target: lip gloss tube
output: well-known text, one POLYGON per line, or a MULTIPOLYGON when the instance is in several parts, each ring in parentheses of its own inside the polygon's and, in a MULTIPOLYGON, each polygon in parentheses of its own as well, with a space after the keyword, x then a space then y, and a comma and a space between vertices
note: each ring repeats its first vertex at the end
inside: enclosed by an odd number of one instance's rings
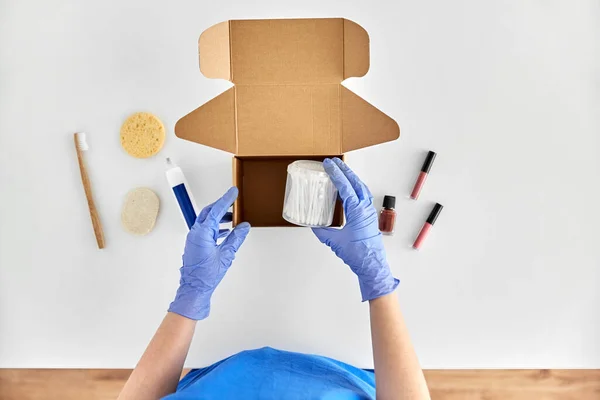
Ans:
POLYGON ((443 208, 442 204, 436 203, 428 217, 420 232, 417 237, 412 247, 418 251, 422 246, 422 245, 429 233, 436 221, 443 208))
POLYGON ((424 186, 425 182, 436 156, 436 153, 432 151, 429 151, 416 181, 414 187, 410 196, 410 198, 414 200, 418 199, 420 193, 423 186, 424 186))

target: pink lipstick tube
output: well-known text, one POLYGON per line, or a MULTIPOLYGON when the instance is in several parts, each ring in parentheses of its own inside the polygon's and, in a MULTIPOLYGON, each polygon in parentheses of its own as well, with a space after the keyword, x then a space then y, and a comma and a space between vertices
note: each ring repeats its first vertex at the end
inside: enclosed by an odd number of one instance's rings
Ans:
POLYGON ((410 196, 410 198, 414 200, 418 199, 420 193, 423 186, 424 186, 425 182, 436 156, 436 153, 432 151, 429 151, 420 172, 410 196))
POLYGON ((421 248, 424 242, 436 221, 443 208, 442 204, 436 203, 428 217, 420 232, 417 237, 412 247, 417 250, 421 248))

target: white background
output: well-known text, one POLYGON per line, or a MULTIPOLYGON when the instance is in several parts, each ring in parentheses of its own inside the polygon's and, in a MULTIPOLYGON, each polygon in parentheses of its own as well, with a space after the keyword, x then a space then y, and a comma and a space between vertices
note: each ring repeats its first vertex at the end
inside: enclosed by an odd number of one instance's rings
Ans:
MULTIPOLYGON (((371 69, 367 76, 344 84, 397 120, 402 131, 399 141, 349 153, 348 161, 380 201, 384 193, 398 196, 397 235, 384 238, 393 272, 401 281, 398 293, 420 359, 425 368, 600 367, 600 244, 598 239, 600 180, 600 7, 596 1, 305 1, 290 5, 282 1, 0 1, 0 367, 133 367, 162 319, 178 285, 180 261, 186 230, 164 176, 163 157, 172 156, 184 169, 199 204, 205 205, 220 196, 232 182, 230 154, 177 139, 172 132, 177 119, 227 89, 229 82, 205 79, 198 70, 197 39, 203 29, 226 19, 343 16, 363 25, 371 37, 371 69), (128 156, 119 146, 119 128, 124 119, 135 111, 149 111, 161 117, 168 131, 165 147, 155 158, 140 160, 128 156), (133 237, 120 227, 120 209, 126 192, 140 185, 152 188, 161 198, 161 211, 154 231, 146 237, 133 237), (74 131, 87 131, 90 149, 86 156, 107 240, 107 249, 97 250, 80 181, 72 139, 74 131), (446 206, 422 252, 408 248, 436 200, 446 206), (416 202, 406 199, 428 148, 439 153, 421 198, 416 202)), ((327 355, 364 367, 372 365, 367 304, 362 304, 355 275, 305 229, 254 229, 213 298, 212 316, 199 323, 187 365, 203 366, 240 350, 264 346, 327 355)))

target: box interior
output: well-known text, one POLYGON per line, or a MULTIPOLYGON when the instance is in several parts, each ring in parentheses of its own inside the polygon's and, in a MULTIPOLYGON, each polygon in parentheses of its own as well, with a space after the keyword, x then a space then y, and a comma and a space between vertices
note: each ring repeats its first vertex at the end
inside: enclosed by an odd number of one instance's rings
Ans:
MULTIPOLYGON (((233 218, 234 226, 241 222, 248 222, 254 227, 296 226, 286 221, 282 216, 284 198, 287 175, 287 166, 297 160, 312 160, 321 161, 325 158, 342 157, 341 155, 326 155, 322 156, 295 156, 233 157, 233 184, 238 187, 240 194, 234 205, 233 218)), ((337 201, 332 226, 341 227, 343 220, 343 212, 341 201, 337 201)))

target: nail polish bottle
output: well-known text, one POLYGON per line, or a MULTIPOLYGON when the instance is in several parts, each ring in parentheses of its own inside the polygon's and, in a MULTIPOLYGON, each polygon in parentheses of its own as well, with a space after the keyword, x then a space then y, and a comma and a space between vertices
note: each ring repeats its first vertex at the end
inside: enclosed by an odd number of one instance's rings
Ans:
POLYGON ((383 201, 383 206, 380 212, 379 219, 379 229, 382 234, 389 235, 393 235, 395 227, 396 216, 395 205, 396 200, 394 196, 385 195, 383 201))

